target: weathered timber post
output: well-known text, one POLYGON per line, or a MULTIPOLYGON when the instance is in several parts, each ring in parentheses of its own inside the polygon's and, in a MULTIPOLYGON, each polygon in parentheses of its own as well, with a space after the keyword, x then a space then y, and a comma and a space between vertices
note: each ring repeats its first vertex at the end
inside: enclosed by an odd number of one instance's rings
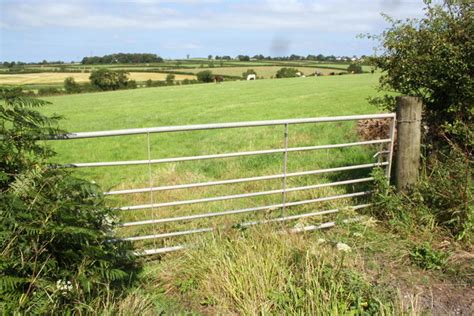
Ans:
POLYGON ((396 161, 395 180, 397 191, 403 191, 408 186, 415 183, 418 179, 420 162, 421 123, 422 109, 422 103, 420 99, 416 97, 406 96, 399 96, 396 98, 397 108, 396 112, 397 120, 397 142, 396 161))

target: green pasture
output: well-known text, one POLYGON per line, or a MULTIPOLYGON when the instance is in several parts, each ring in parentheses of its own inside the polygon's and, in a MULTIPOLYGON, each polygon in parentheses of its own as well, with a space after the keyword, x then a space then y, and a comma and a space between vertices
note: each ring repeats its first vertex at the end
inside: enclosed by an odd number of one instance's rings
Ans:
MULTIPOLYGON (((43 110, 49 114, 55 113, 65 116, 60 127, 70 132, 93 131, 162 126, 328 116, 375 113, 377 109, 367 103, 367 96, 375 94, 378 76, 369 74, 253 81, 243 81, 182 86, 177 86, 51 97, 46 99, 52 103, 43 110)), ((105 190, 147 187, 151 173, 153 186, 190 183, 264 175, 278 174, 282 172, 282 154, 266 155, 153 165, 149 170, 148 166, 104 167, 76 170, 83 176, 100 183, 105 190)), ((150 135, 150 159, 278 148, 284 147, 282 126, 170 133, 150 135)), ((53 162, 64 163, 130 160, 148 160, 147 135, 136 135, 108 138, 51 141, 51 145, 59 153, 53 162)), ((281 180, 266 181, 193 189, 130 195, 110 201, 124 205, 155 203, 275 189, 281 188, 281 180)), ((288 172, 292 172, 373 162, 372 154, 380 148, 350 147, 351 148, 290 153, 288 157, 288 172)), ((151 217, 176 216, 281 203, 281 194, 275 194, 262 197, 126 212, 123 219, 133 221, 151 217)), ((289 129, 289 147, 305 146, 356 141, 358 137, 352 122, 319 124, 291 125, 289 129)), ((369 170, 354 172, 293 178, 288 179, 288 187, 355 178, 368 174, 369 170)), ((360 190, 363 185, 295 192, 288 195, 288 201, 316 198, 323 196, 360 190)), ((152 231, 174 230, 193 227, 203 227, 205 220, 168 224, 157 227, 141 226, 135 229, 128 229, 127 234, 144 234, 152 231)), ((290 212, 314 210, 316 206, 323 209, 351 204, 345 200, 337 203, 324 203, 294 208, 290 212)), ((251 213, 232 217, 238 221, 256 218, 251 213)), ((270 216, 280 215, 279 211, 270 216)))

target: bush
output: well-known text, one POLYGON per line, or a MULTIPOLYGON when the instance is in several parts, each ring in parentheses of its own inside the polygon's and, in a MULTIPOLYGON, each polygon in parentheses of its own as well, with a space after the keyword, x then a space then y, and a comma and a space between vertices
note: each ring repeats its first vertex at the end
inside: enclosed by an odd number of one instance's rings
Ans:
POLYGON ((174 84, 175 76, 175 75, 170 73, 170 75, 169 73, 166 77, 166 84, 168 85, 172 85, 174 84))
POLYGON ((38 89, 38 95, 40 96, 44 96, 60 94, 64 91, 59 88, 51 87, 46 87, 38 89))
POLYGON ((371 214, 382 220, 388 220, 396 226, 409 227, 430 227, 434 225, 440 227, 457 239, 463 239, 469 241, 474 235, 474 206, 472 202, 474 198, 473 183, 465 180, 472 177, 472 168, 462 151, 453 149, 452 154, 440 156, 431 156, 424 161, 425 166, 417 184, 413 186, 408 193, 397 193, 393 187, 389 185, 381 171, 375 172, 375 178, 378 179, 371 210, 371 214))
MULTIPOLYGON (((363 73, 362 67, 361 65, 352 63, 352 65, 351 63, 347 69, 347 72, 356 74, 363 73)), ((341 72, 340 74, 342 74, 341 72)))
POLYGON ((214 81, 214 77, 211 71, 210 70, 206 70, 204 71, 199 72, 196 74, 198 81, 199 81, 207 83, 212 82, 214 81))
POLYGON ((299 70, 295 68, 290 68, 284 67, 277 71, 276 76, 276 78, 285 78, 298 77, 297 73, 299 73, 299 70))
MULTIPOLYGON (((399 213, 416 225, 433 223, 440 226, 457 238, 469 240, 473 236, 474 218, 473 195, 474 183, 472 171, 474 144, 474 113, 471 108, 474 103, 474 52, 471 48, 474 44, 474 12, 470 1, 446 1, 441 5, 432 5, 426 0, 425 17, 420 20, 397 20, 386 18, 392 24, 382 35, 375 37, 381 41, 383 55, 372 59, 372 63, 383 71, 380 81, 380 89, 419 97, 423 100, 424 108, 423 118, 426 132, 423 136, 423 167, 419 182, 411 190, 408 194, 386 193, 375 196, 380 204, 377 208, 381 214, 384 208, 389 213, 399 213), (411 219, 416 215, 416 220, 411 219)), ((395 96, 386 94, 371 101, 386 109, 395 110, 395 96)))
POLYGON ((194 84, 199 83, 199 81, 194 79, 184 79, 181 83, 184 85, 190 84, 194 84))
MULTIPOLYGON (((444 133, 461 147, 464 143, 464 136, 452 132, 449 127, 461 123, 474 130, 474 112, 472 108, 474 101, 474 78, 473 74, 474 64, 474 13, 471 1, 445 1, 443 5, 431 5, 426 0, 425 17, 419 20, 396 20, 386 17, 391 26, 380 36, 376 36, 380 41, 383 55, 370 61, 383 71, 380 80, 380 88, 387 91, 395 91, 401 94, 421 97, 424 105, 424 120, 430 128, 430 133, 426 135, 429 142, 439 142, 437 146, 446 144, 444 133)), ((394 98, 375 98, 374 102, 393 111, 395 107, 394 98)), ((471 146, 469 153, 474 150, 471 146)))
POLYGON ((129 80, 126 85, 126 88, 129 89, 136 89, 137 87, 137 82, 134 80, 129 80))
POLYGON ((67 77, 64 81, 64 88, 67 94, 68 93, 77 93, 81 92, 81 90, 79 84, 76 83, 74 78, 72 77, 67 77))
POLYGON ((47 102, 23 96, 18 89, 0 89, 0 116, 3 120, 0 129, 2 140, 0 144, 0 243, 1 247, 0 266, 0 309, 6 314, 66 314, 88 312, 98 312, 87 306, 101 295, 111 296, 124 285, 133 280, 138 268, 129 250, 129 245, 122 242, 107 242, 113 235, 115 212, 105 206, 100 189, 97 185, 78 178, 63 169, 54 169, 47 166, 46 161, 55 153, 37 141, 59 133, 55 126, 59 117, 47 117, 32 109, 47 102))
POLYGON ((112 90, 123 89, 127 88, 129 79, 128 78, 128 73, 123 71, 115 71, 103 68, 98 70, 94 70, 91 74, 89 78, 92 86, 99 90, 105 91, 112 90))

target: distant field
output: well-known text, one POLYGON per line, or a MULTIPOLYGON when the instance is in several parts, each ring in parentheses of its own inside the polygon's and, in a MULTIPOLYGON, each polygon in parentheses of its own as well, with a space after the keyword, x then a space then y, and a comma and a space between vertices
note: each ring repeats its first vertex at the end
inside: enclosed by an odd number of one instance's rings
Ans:
MULTIPOLYGON (((85 82, 89 81, 90 73, 61 73, 53 72, 51 73, 46 72, 42 73, 20 74, 0 74, 0 84, 20 85, 25 84, 34 84, 57 83, 62 83, 66 77, 74 77, 77 82, 85 82)), ((129 78, 138 81, 145 81, 149 79, 156 80, 165 80, 167 74, 163 73, 131 72, 129 78)), ((175 80, 195 79, 195 76, 191 75, 175 75, 175 80)))
MULTIPOLYGON (((275 76, 277 71, 285 66, 253 66, 249 65, 244 67, 222 67, 202 68, 186 69, 186 71, 197 73, 204 70, 210 70, 214 74, 233 76, 242 76, 242 73, 248 70, 248 69, 252 69, 256 71, 258 77, 270 78, 273 76, 275 76)), ((324 74, 328 74, 331 72, 338 72, 337 70, 331 69, 311 67, 295 67, 303 73, 303 74, 308 75, 318 71, 324 74)), ((183 70, 181 69, 171 69, 177 71, 183 70)))

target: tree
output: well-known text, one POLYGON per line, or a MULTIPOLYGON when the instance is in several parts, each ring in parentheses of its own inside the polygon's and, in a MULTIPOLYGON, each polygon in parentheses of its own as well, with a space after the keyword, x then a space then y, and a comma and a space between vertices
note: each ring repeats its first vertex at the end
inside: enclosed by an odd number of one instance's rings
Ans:
POLYGON ((166 77, 166 84, 168 85, 172 85, 174 84, 175 76, 175 75, 170 73, 170 75, 169 73, 166 77))
MULTIPOLYGON (((473 129, 474 79, 474 23, 474 4, 470 1, 445 1, 443 5, 430 6, 430 1, 426 1, 425 17, 420 20, 413 19, 405 21, 396 20, 386 17, 391 26, 380 36, 375 36, 380 42, 382 56, 372 59, 372 63, 383 71, 380 80, 380 88, 397 92, 406 95, 412 95, 421 97, 425 106, 424 113, 424 118, 430 129, 430 137, 443 141, 448 136, 467 151, 472 151, 473 141, 472 134, 473 129)), ((393 111, 394 107, 393 97, 387 96, 374 101, 393 111)))
POLYGON ((350 73, 353 73, 358 74, 363 72, 362 67, 361 65, 352 63, 353 64, 350 64, 348 68, 347 67, 347 71, 350 73))
POLYGON ((250 57, 246 55, 238 55, 237 58, 239 61, 250 61, 250 57))
POLYGON ((79 84, 76 83, 74 78, 72 77, 67 77, 64 81, 64 87, 67 93, 78 93, 80 92, 80 88, 79 84))
POLYGON ((214 77, 211 71, 209 70, 205 70, 200 72, 199 72, 196 74, 198 81, 205 82, 205 83, 212 82, 214 81, 214 77))
POLYGON ((82 64, 101 64, 122 63, 160 63, 164 61, 163 59, 155 54, 143 53, 127 54, 121 53, 117 53, 119 54, 115 54, 100 56, 84 57, 82 60, 82 64))
POLYGON ((208 60, 212 60, 213 56, 212 55, 208 55, 208 60))
POLYGON ((91 85, 96 88, 104 91, 122 89, 127 88, 128 80, 128 73, 121 71, 115 71, 103 68, 93 71, 89 77, 91 85))
POLYGON ((295 68, 291 68, 284 67, 277 71, 276 76, 276 78, 285 78, 298 77, 299 70, 295 68))

